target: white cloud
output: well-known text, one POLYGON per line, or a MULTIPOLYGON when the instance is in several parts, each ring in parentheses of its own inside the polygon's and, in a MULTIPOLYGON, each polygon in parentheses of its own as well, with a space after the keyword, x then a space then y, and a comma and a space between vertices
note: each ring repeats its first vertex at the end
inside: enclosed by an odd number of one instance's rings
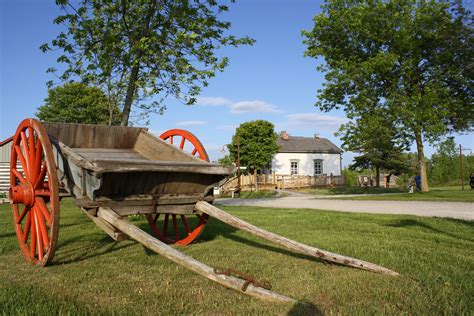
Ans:
POLYGON ((227 106, 232 104, 233 102, 230 100, 225 98, 219 97, 198 97, 196 103, 196 104, 200 105, 209 106, 227 106))
POLYGON ((269 103, 267 103, 263 101, 257 100, 253 100, 255 101, 242 101, 234 103, 230 105, 230 109, 231 113, 241 114, 244 113, 281 113, 281 111, 275 106, 269 103))
POLYGON ((202 121, 196 120, 194 121, 183 121, 176 123, 177 126, 184 127, 188 127, 199 126, 207 124, 207 122, 206 121, 202 121))
POLYGON ((253 113, 281 113, 282 111, 276 106, 267 102, 259 100, 247 101, 249 100, 239 101, 235 102, 226 98, 220 97, 198 97, 196 103, 196 104, 204 106, 213 106, 215 107, 220 106, 224 106, 229 108, 230 112, 234 114, 253 113))
POLYGON ((288 122, 281 125, 286 125, 290 129, 292 128, 299 129, 324 130, 329 131, 335 131, 339 128, 341 124, 344 124, 348 122, 347 118, 321 114, 315 113, 297 113, 295 114, 291 114, 287 116, 288 122))

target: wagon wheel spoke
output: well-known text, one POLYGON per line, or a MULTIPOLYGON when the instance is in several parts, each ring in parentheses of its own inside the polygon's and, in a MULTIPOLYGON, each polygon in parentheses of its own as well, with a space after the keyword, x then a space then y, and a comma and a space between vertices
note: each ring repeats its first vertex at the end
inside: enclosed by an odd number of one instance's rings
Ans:
POLYGON ((36 224, 36 219, 33 212, 32 211, 32 216, 31 214, 32 220, 30 234, 30 246, 29 251, 30 259, 31 259, 35 258, 36 250, 36 243, 37 239, 36 232, 37 222, 36 224))
MULTIPOLYGON (((20 136, 21 134, 21 140, 23 144, 23 148, 22 146, 23 152, 23 157, 25 160, 25 162, 28 176, 27 177, 31 179, 31 166, 32 168, 30 161, 30 151, 28 147, 28 142, 27 140, 25 131, 21 131, 20 136)), ((25 169, 25 166, 23 166, 24 167, 25 169)))
POLYGON ((43 213, 37 209, 36 208, 35 214, 36 212, 38 223, 38 224, 42 242, 45 247, 48 247, 49 243, 49 238, 47 229, 45 221, 45 217, 43 213))
POLYGON ((51 216, 50 212, 47 207, 46 203, 44 201, 41 197, 37 197, 36 200, 36 204, 35 204, 45 219, 49 226, 51 226, 51 216))
POLYGON ((183 149, 184 148, 184 144, 185 144, 186 139, 183 135, 179 148, 180 146, 180 149, 183 149))
POLYGON ((58 236, 59 214, 59 195, 58 180, 52 145, 43 126, 36 119, 25 119, 19 125, 13 139, 13 147, 10 165, 10 192, 11 204, 19 245, 26 260, 41 266, 48 264, 53 259, 58 236), (23 172, 19 171, 18 165, 22 166, 23 172))
POLYGON ((11 169, 11 171, 16 178, 19 179, 22 184, 25 184, 27 181, 25 177, 16 169, 11 169))
POLYGON ((14 148, 17 156, 19 160, 23 170, 23 174, 25 175, 25 178, 28 177, 28 167, 26 161, 26 160, 19 145, 14 145, 14 148))
POLYGON ((47 171, 47 167, 45 166, 43 166, 39 174, 37 179, 36 180, 34 185, 34 189, 38 189, 41 184, 43 184, 47 171))
POLYGON ((169 218, 169 214, 165 214, 165 218, 163 224, 163 237, 166 238, 167 238, 167 234, 169 218))
POLYGON ((175 241, 178 241, 179 239, 179 234, 178 225, 177 221, 176 214, 172 214, 173 228, 175 237, 175 241))
POLYGON ((16 222, 18 224, 20 224, 23 220, 27 213, 30 209, 31 208, 25 205, 23 208, 22 212, 21 213, 16 222))
POLYGON ((157 224, 156 223, 160 215, 159 213, 155 215, 153 219, 153 224, 157 224))
POLYGON ((32 182, 33 182, 37 174, 37 166, 35 165, 36 157, 35 141, 34 132, 32 128, 33 127, 28 127, 28 138, 27 136, 28 141, 29 157, 28 157, 30 165, 30 177, 32 182))
POLYGON ((190 228, 189 223, 185 215, 181 215, 181 219, 185 228, 186 231, 188 235, 191 233, 191 229, 190 228))
POLYGON ((24 229, 23 230, 21 237, 21 241, 24 243, 26 243, 28 238, 31 227, 31 212, 28 212, 27 218, 24 229))

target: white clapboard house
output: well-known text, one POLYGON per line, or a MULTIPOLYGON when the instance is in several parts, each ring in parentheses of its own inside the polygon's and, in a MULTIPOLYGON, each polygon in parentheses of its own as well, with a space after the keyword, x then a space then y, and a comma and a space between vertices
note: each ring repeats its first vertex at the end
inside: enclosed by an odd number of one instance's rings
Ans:
POLYGON ((282 132, 278 140, 279 150, 274 156, 271 163, 271 169, 275 174, 282 175, 291 175, 310 176, 327 175, 340 176, 342 168, 342 150, 327 139, 320 137, 317 134, 313 137, 305 137, 291 136, 286 132, 282 132))
POLYGON ((8 192, 10 184, 9 180, 10 168, 10 158, 12 146, 13 136, 0 142, 0 194, 8 192))

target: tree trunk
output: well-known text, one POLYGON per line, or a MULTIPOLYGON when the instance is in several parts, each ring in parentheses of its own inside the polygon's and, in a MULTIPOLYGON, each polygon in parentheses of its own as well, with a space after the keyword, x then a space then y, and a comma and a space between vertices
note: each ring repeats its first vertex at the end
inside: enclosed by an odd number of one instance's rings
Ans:
POLYGON ((378 166, 376 166, 376 187, 379 188, 380 188, 380 167, 378 166))
POLYGON ((128 126, 129 118, 131 110, 131 106, 132 104, 134 99, 134 95, 136 91, 136 82, 138 78, 138 76, 140 64, 139 62, 140 56, 138 54, 137 58, 137 62, 134 65, 132 69, 127 89, 126 96, 121 118, 121 126, 128 126))
POLYGON ((418 161, 421 180, 421 191, 424 192, 428 192, 429 190, 427 175, 426 161, 424 153, 424 149, 422 137, 421 132, 415 132, 415 138, 417 149, 418 161))
MULTIPOLYGON (((137 49, 136 56, 134 61, 127 88, 126 96, 124 106, 122 113, 121 122, 121 126, 128 126, 128 123, 132 104, 134 100, 134 96, 136 92, 136 83, 138 79, 140 66, 141 57, 143 53, 142 49, 137 49)), ((138 42, 147 36, 149 32, 151 19, 155 13, 156 9, 156 1, 150 1, 149 3, 151 4, 144 25, 144 27, 139 38, 131 40, 133 42, 138 42)), ((124 1, 121 3, 124 7, 124 13, 126 10, 126 2, 124 1)))

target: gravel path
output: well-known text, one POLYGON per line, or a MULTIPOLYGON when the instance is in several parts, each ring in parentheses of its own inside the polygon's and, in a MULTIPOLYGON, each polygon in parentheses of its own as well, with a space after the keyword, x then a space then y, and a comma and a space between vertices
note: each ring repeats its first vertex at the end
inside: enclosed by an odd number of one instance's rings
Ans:
POLYGON ((320 199, 310 195, 300 195, 275 198, 247 199, 217 199, 214 204, 219 205, 253 206, 264 207, 287 208, 304 208, 336 211, 370 213, 385 214, 402 214, 432 217, 446 217, 467 220, 474 220, 474 203, 460 202, 445 202, 423 201, 388 201, 352 200, 320 199))

